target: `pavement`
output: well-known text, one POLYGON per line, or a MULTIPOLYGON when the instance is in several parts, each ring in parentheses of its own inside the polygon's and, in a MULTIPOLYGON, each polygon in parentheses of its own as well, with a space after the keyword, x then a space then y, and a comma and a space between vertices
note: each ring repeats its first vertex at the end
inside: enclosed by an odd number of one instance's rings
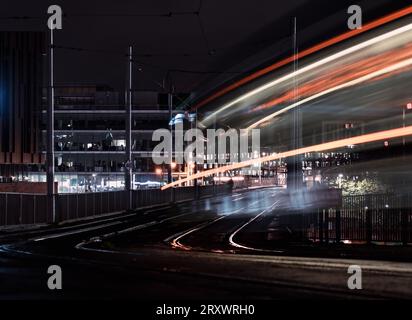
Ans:
POLYGON ((277 224, 277 217, 288 209, 288 201, 283 189, 265 188, 172 205, 99 219, 62 227, 35 231, 24 231, 0 236, 0 299, 105 299, 122 298, 150 300, 190 300, 215 299, 219 300, 238 299, 243 300, 300 299, 412 299, 412 266, 406 258, 403 262, 401 256, 409 257, 410 248, 399 248, 373 247, 321 246, 310 244, 297 244, 291 240, 290 231, 277 224), (51 290, 47 289, 47 266, 58 264, 63 270, 63 290, 51 290), (348 268, 354 265, 360 266, 362 271, 362 289, 348 289, 348 268), (269 242, 260 236, 270 229, 273 238, 269 242), (379 252, 375 256, 369 252, 379 252))

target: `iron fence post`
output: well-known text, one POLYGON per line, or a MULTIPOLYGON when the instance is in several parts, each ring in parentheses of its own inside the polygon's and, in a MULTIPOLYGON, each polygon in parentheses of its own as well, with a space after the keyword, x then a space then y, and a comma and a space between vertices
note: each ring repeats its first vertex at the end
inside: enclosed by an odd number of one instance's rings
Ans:
POLYGON ((319 239, 320 243, 323 243, 323 216, 324 210, 322 209, 318 209, 318 223, 319 235, 319 239))
POLYGON ((401 240, 403 245, 406 246, 408 243, 408 220, 409 212, 410 208, 408 207, 409 203, 407 194, 406 195, 402 197, 401 206, 401 240))
POLYGON ((6 192, 5 197, 5 208, 6 206, 5 215, 5 226, 7 226, 8 222, 8 218, 7 220, 8 216, 8 195, 6 192))
POLYGON ((324 210, 325 214, 324 230, 325 234, 325 243, 328 244, 329 242, 329 209, 326 209, 324 210))
POLYGON ((335 239, 336 243, 340 243, 341 241, 341 212, 340 208, 338 208, 336 209, 335 218, 335 239))
POLYGON ((372 224, 371 209, 370 211, 368 206, 365 210, 365 215, 366 215, 365 219, 366 225, 366 238, 367 244, 371 244, 372 240, 372 224))
POLYGON ((23 220, 22 222, 23 216, 22 218, 23 208, 23 196, 24 195, 20 194, 19 199, 19 224, 22 224, 23 220))
POLYGON ((36 221, 36 197, 38 196, 34 195, 33 196, 33 222, 35 225, 36 221))

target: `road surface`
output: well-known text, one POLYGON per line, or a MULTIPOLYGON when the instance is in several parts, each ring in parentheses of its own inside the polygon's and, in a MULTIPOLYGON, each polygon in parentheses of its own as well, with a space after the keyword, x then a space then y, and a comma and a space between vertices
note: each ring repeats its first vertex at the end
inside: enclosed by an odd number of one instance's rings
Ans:
POLYGON ((293 239, 293 230, 289 230, 278 224, 278 216, 287 211, 288 201, 283 189, 273 188, 265 188, 234 193, 223 196, 144 210, 135 213, 112 216, 54 228, 4 233, 0 237, 0 299, 97 299, 126 298, 152 300, 166 300, 239 299, 243 300, 276 299, 311 299, 340 298, 345 299, 412 298, 412 265, 407 262, 390 262, 382 260, 363 260, 358 257, 343 258, 342 252, 333 256, 334 248, 327 248, 328 255, 323 251, 305 255, 306 247, 298 249, 289 245, 293 239), (47 270, 50 265, 59 265, 62 270, 63 290, 49 290, 47 286, 47 270), (362 269, 362 290, 349 290, 347 283, 349 276, 348 267, 352 265, 359 265, 362 269))

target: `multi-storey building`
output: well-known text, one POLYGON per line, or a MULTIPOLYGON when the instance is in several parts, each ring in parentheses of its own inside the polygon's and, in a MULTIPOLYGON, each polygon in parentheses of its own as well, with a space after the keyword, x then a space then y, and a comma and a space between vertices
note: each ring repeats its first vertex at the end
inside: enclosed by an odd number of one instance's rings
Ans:
MULTIPOLYGON (((76 85, 55 86, 55 179, 58 183, 58 193, 66 193, 104 191, 124 189, 126 155, 125 151, 126 141, 126 111, 123 95, 106 86, 94 85, 76 85)), ((169 111, 167 94, 155 92, 133 92, 132 123, 133 187, 137 188, 146 187, 157 187, 167 179, 167 168, 155 166, 152 160, 152 151, 156 142, 152 142, 152 134, 154 130, 161 128, 168 128, 169 118, 169 111)), ((25 172, 20 173, 20 179, 41 182, 46 180, 44 165, 32 166, 25 172)), ((46 151, 46 99, 44 98, 43 108, 42 151, 46 151)), ((173 110, 180 101, 175 94, 173 110)))
POLYGON ((41 101, 43 82, 43 69, 45 57, 45 34, 41 32, 0 32, 0 181, 7 181, 18 173, 23 171, 31 164, 41 164, 42 156, 40 152, 40 127, 41 101))

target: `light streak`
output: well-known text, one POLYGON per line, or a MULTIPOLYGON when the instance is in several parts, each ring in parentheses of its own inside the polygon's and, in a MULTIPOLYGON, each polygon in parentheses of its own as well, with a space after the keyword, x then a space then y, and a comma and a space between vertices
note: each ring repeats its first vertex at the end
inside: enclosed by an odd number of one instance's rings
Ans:
POLYGON ((411 58, 382 69, 369 74, 359 78, 342 84, 328 89, 306 98, 299 101, 277 111, 259 120, 254 123, 247 128, 248 130, 252 129, 265 122, 296 107, 331 93, 361 83, 383 75, 387 73, 390 73, 395 71, 412 65, 412 58, 411 58))
MULTIPOLYGON (((311 80, 299 86, 299 97, 307 97, 311 95, 355 79, 379 70, 412 57, 412 44, 408 44, 401 48, 363 59, 353 63, 351 63, 340 68, 334 68, 332 70, 315 77, 311 80)), ((277 105, 290 101, 294 98, 295 90, 286 91, 286 92, 267 102, 265 102, 253 108, 249 113, 270 108, 277 105)), ((373 79, 375 81, 384 79, 386 77, 377 77, 373 79)), ((390 73, 385 75, 388 77, 395 73, 390 73)), ((400 71, 403 72, 407 71, 406 69, 400 71)))
POLYGON ((412 126, 404 127, 376 132, 353 137, 310 146, 292 150, 259 158, 252 159, 218 168, 208 170, 198 173, 186 178, 177 180, 162 187, 161 190, 165 190, 180 184, 189 182, 189 181, 232 170, 248 167, 256 163, 262 163, 286 158, 302 154, 314 152, 320 152, 339 148, 351 145, 355 145, 389 139, 412 135, 412 126))
MULTIPOLYGON (((353 37, 365 32, 373 29, 406 16, 412 13, 412 5, 403 9, 383 17, 364 25, 361 29, 355 29, 332 38, 312 47, 305 50, 299 53, 299 57, 302 58, 309 55, 353 37)), ((239 87, 247 83, 279 68, 293 62, 294 57, 292 56, 273 64, 265 68, 255 72, 248 76, 234 83, 210 96, 193 107, 192 110, 195 110, 239 87)))
POLYGON ((274 250, 259 248, 252 247, 243 245, 239 243, 234 241, 235 236, 242 230, 267 212, 271 212, 276 205, 281 201, 277 200, 273 205, 268 208, 267 208, 255 216, 253 217, 248 221, 237 229, 230 235, 229 240, 230 245, 231 245, 238 248, 243 249, 260 252, 281 253, 285 252, 283 251, 285 250, 274 250))
POLYGON ((412 24, 408 24, 408 25, 401 27, 378 36, 329 56, 291 73, 285 75, 256 88, 227 103, 205 118, 201 123, 206 126, 216 115, 232 106, 268 89, 274 86, 317 68, 342 58, 348 55, 363 49, 369 46, 379 43, 406 32, 412 30, 412 24))

